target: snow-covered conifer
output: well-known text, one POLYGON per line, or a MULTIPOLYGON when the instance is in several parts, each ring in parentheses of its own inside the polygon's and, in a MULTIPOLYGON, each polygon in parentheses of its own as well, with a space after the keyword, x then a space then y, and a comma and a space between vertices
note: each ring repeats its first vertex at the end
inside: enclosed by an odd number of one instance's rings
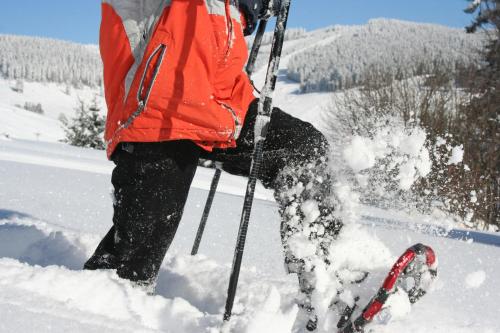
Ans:
POLYGON ((66 137, 63 141, 75 146, 99 149, 104 149, 104 143, 103 136, 105 125, 105 117, 100 114, 100 108, 97 97, 94 97, 93 101, 88 105, 82 100, 79 101, 79 105, 76 111, 76 115, 70 122, 64 117, 60 117, 60 121, 62 122, 66 135, 66 137))

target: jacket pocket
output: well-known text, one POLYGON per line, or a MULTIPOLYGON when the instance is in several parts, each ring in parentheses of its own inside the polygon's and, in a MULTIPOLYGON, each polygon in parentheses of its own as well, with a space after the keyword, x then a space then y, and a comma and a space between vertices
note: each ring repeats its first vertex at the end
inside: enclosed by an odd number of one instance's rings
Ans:
POLYGON ((165 55, 167 48, 166 44, 159 44, 151 54, 147 60, 144 71, 141 78, 137 92, 137 102, 140 108, 146 106, 157 77, 165 55), (157 59, 153 68, 151 77, 146 84, 146 80, 147 74, 153 60, 157 55, 157 59))
POLYGON ((137 98, 137 109, 129 117, 122 127, 126 128, 130 126, 137 117, 142 114, 148 102, 150 95, 155 83, 167 49, 167 44, 159 44, 153 51, 146 61, 145 67, 141 77, 137 91, 136 100, 137 98), (152 63, 156 57, 156 60, 151 73, 150 79, 147 80, 148 75, 152 63))
POLYGON ((220 102, 216 100, 216 102, 230 114, 232 118, 233 122, 233 129, 232 133, 231 138, 235 140, 240 136, 243 125, 236 113, 228 104, 220 102))

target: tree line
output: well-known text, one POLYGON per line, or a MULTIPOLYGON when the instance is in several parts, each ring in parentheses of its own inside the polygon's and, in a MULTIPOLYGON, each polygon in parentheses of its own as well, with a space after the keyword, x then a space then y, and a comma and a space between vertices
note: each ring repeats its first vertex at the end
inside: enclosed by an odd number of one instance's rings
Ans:
POLYGON ((86 45, 51 39, 34 37, 7 35, 0 35, 0 76, 12 80, 21 80, 41 82, 53 82, 67 84, 77 87, 84 86, 100 86, 102 82, 102 64, 96 45, 86 45))

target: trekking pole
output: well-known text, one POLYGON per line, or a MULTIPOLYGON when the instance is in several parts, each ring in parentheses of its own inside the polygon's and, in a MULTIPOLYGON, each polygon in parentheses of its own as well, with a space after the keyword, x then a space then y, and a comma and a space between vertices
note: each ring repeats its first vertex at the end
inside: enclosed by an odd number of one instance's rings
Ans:
POLYGON ((257 59, 259 51, 265 31, 267 25, 268 19, 262 19, 259 23, 255 38, 253 42, 251 51, 245 70, 247 74, 249 77, 252 75, 255 68, 256 59, 257 59))
POLYGON ((259 175, 263 157, 263 147, 272 112, 272 96, 274 92, 276 84, 280 58, 284 40, 284 36, 286 27, 291 0, 282 0, 280 9, 277 19, 273 39, 267 72, 265 85, 262 90, 258 108, 258 113, 255 125, 255 145, 252 159, 252 163, 241 218, 238 236, 233 260, 233 264, 228 289, 228 293, 223 320, 227 323, 230 319, 235 298, 244 249, 255 189, 257 179, 259 175))
MULTIPOLYGON (((210 190, 206 202, 204 210, 198 229, 192 249, 191 255, 196 255, 198 251, 211 208, 215 194, 217 191, 218 184, 220 179, 221 170, 218 164, 216 162, 216 170, 212 180, 210 190)), ((251 52, 246 67, 247 76, 251 76, 255 68, 255 62, 257 58, 260 47, 267 23, 267 19, 260 21, 256 35, 253 43, 251 52)))
POLYGON ((213 199, 215 195, 219 181, 221 173, 221 169, 218 167, 216 167, 216 170, 212 180, 210 190, 205 206, 203 213, 193 246, 192 248, 191 255, 196 255, 198 251, 204 231, 212 205, 213 199))

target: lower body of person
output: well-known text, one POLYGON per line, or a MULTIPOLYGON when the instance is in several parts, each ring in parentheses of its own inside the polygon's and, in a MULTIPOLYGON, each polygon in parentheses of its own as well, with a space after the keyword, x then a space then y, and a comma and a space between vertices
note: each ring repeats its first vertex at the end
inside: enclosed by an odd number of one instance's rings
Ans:
MULTIPOLYGON (((161 264, 177 230, 192 181, 200 158, 218 161, 224 170, 230 173, 245 176, 249 175, 254 144, 254 127, 257 110, 257 99, 252 104, 247 114, 241 134, 237 141, 237 148, 217 149, 209 153, 188 140, 146 143, 121 143, 111 157, 116 166, 112 175, 112 183, 114 187, 114 208, 113 225, 100 243, 92 256, 84 265, 85 270, 115 269, 118 275, 146 288, 153 289, 161 264)), ((328 248, 342 227, 342 223, 334 217, 331 190, 331 180, 328 170, 328 143, 324 136, 310 124, 293 117, 276 108, 273 112, 263 151, 263 164, 259 178, 266 187, 274 189, 274 194, 281 216, 281 235, 284 248, 285 266, 289 273, 297 273, 302 294, 300 305, 310 316, 314 325, 313 308, 310 297, 314 289, 314 259, 320 259, 329 265, 328 248), (315 245, 315 252, 306 258, 298 255, 301 250, 289 245, 299 238, 315 245)))

